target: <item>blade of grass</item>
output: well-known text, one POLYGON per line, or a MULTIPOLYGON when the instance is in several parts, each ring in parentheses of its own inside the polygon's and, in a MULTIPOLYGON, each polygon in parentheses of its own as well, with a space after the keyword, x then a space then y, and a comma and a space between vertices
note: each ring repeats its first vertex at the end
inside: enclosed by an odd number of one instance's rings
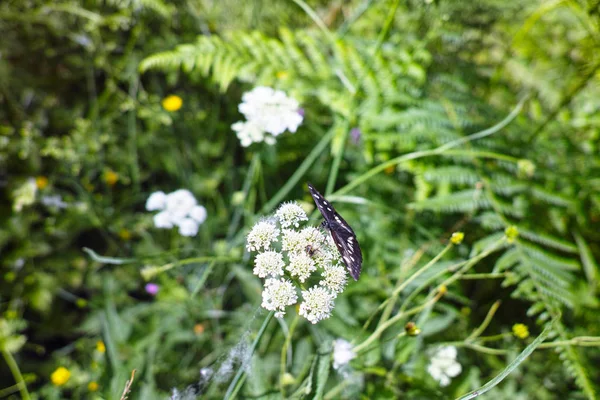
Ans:
POLYGON ((499 374, 480 388, 469 393, 457 399, 458 400, 468 400, 479 396, 487 392, 496 386, 523 362, 527 359, 527 358, 546 338, 552 329, 559 317, 557 316, 547 325, 542 333, 528 346, 522 351, 516 359, 512 362, 499 374))

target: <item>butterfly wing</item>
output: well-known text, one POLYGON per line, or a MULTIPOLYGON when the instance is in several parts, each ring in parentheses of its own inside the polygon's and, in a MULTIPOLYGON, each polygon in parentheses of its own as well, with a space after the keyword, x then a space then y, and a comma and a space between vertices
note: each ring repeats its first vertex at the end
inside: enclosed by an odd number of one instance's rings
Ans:
POLYGON ((361 272, 362 262, 362 252, 355 234, 353 231, 343 218, 335 211, 334 223, 330 224, 332 237, 337 246, 342 258, 354 280, 358 280, 361 272))
POLYGON ((308 187, 317 207, 325 220, 340 254, 349 271, 350 275, 356 280, 359 278, 362 264, 362 253, 354 232, 347 222, 338 214, 330 203, 309 183, 308 187))

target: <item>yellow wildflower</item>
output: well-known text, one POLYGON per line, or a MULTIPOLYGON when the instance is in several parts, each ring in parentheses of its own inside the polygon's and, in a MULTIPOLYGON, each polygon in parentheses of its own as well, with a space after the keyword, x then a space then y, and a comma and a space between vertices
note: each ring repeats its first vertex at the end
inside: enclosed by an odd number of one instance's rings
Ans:
POLYGON ((59 386, 64 385, 69 379, 71 374, 69 370, 67 368, 63 367, 58 367, 51 375, 51 380, 54 385, 59 386))
POLYGON ((464 233, 462 232, 454 232, 451 237, 451 242, 456 245, 460 244, 463 241, 464 237, 464 233))
POLYGON ((442 295, 446 294, 448 290, 446 285, 441 285, 439 288, 439 294, 442 295))
POLYGON ((284 80, 288 78, 289 77, 289 73, 285 71, 279 71, 276 73, 276 77, 279 79, 284 80))
POLYGON ((529 335, 528 327, 525 325, 520 323, 518 324, 513 325, 512 330, 514 335, 521 339, 526 339, 529 335))
POLYGON ((88 383, 88 390, 92 392, 94 392, 98 390, 99 386, 97 382, 93 381, 92 381, 88 383))
POLYGON ((96 350, 101 353, 105 353, 106 349, 105 345, 103 341, 97 341, 96 346, 96 350))
POLYGON ((118 180, 119 178, 118 174, 112 170, 110 168, 109 170, 105 171, 103 176, 103 180, 110 186, 114 186, 118 180))
POLYGON ((172 112, 179 110, 182 106, 183 102, 182 98, 176 95, 170 95, 163 99, 162 104, 163 108, 167 111, 172 112))
POLYGON ((47 177, 43 176, 40 176, 36 177, 35 181, 37 188, 41 190, 47 187, 47 186, 49 182, 47 177))

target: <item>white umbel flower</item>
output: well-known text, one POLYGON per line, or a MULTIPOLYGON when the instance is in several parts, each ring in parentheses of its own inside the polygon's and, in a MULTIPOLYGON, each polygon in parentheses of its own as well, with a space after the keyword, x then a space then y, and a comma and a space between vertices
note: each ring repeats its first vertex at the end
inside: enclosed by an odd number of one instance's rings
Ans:
POLYGON ((188 237, 194 236, 197 234, 199 226, 198 222, 192 218, 186 217, 181 220, 178 225, 180 235, 185 236, 190 236, 188 237))
POLYGON ((275 251, 266 251, 268 252, 259 253, 255 258, 255 267, 253 271, 254 274, 261 278, 264 278, 268 276, 276 276, 283 275, 283 268, 285 265, 282 254, 275 251))
POLYGON ((299 314, 307 319, 312 323, 315 324, 319 321, 330 317, 334 304, 334 295, 325 288, 320 286, 315 286, 306 291, 302 291, 302 296, 304 300, 300 306, 299 314))
POLYGON ((337 370, 347 364, 356 357, 356 353, 353 351, 353 347, 350 342, 344 339, 337 339, 333 341, 333 368, 337 370))
POLYGON ((444 387, 450 384, 451 378, 458 376, 462 370, 461 364, 456 361, 457 351, 456 347, 452 346, 445 346, 438 349, 433 355, 427 368, 429 374, 444 387))
POLYGON ((160 212, 153 217, 155 227, 165 229, 169 229, 175 226, 179 227, 179 233, 183 236, 196 236, 199 226, 206 220, 207 214, 205 207, 198 205, 196 200, 192 193, 186 189, 180 189, 168 194, 161 191, 153 192, 146 201, 146 210, 153 211, 159 210, 160 212))
POLYGON ((289 266, 288 264, 287 269, 292 276, 297 276, 301 283, 306 282, 306 280, 316 268, 314 260, 305 252, 298 253, 293 253, 289 255, 289 266))
POLYGON ((146 210, 151 211, 162 210, 166 207, 166 203, 167 197, 165 193, 161 191, 158 191, 151 194, 147 200, 145 206, 146 210))
POLYGON ((263 130, 275 136, 282 134, 286 130, 295 132, 303 119, 299 112, 299 103, 294 99, 289 97, 282 91, 273 89, 269 87, 257 87, 251 91, 244 94, 242 98, 242 102, 238 107, 240 112, 245 115, 247 121, 256 121, 262 126, 263 130))
POLYGON ((161 211, 153 217, 153 219, 155 227, 159 228, 168 229, 172 228, 174 225, 172 221, 170 213, 166 211, 161 211))
POLYGON ((308 244, 305 239, 301 232, 295 230, 289 229, 283 229, 282 244, 282 250, 287 251, 290 253, 296 253, 305 252, 308 244))
POLYGON ((192 208, 189 213, 189 216, 199 224, 201 224, 205 221, 207 216, 207 212, 205 207, 200 205, 197 205, 192 208))
POLYGON ((265 287, 262 293, 262 307, 271 311, 276 311, 275 316, 278 318, 282 318, 285 314, 285 308, 296 303, 298 298, 295 287, 291 281, 284 279, 276 279, 270 278, 265 281, 265 287))
POLYGON ((339 264, 334 265, 328 265, 324 270, 322 275, 324 279, 320 281, 320 285, 325 286, 334 293, 339 293, 343 291, 347 282, 347 275, 346 268, 339 264))
POLYGON ((257 87, 251 91, 244 94, 238 109, 246 117, 246 121, 237 122, 232 125, 232 129, 236 132, 242 146, 247 147, 253 143, 264 142, 272 146, 276 141, 276 137, 288 130, 293 133, 297 130, 298 126, 302 123, 303 117, 300 111, 298 102, 294 99, 288 96, 282 91, 273 89, 269 87, 257 87))
POLYGON ((260 221, 255 225, 250 232, 247 237, 247 246, 246 246, 249 251, 258 251, 261 249, 268 250, 272 242, 276 242, 279 235, 279 230, 274 223, 267 221, 260 221))
POLYGON ((279 220, 280 224, 282 228, 286 228, 292 226, 299 228, 299 222, 308 220, 306 213, 299 204, 295 202, 290 203, 285 203, 280 206, 277 211, 276 216, 279 220))
MULTIPOLYGON (((254 143, 258 143, 263 141, 267 142, 264 131, 259 123, 254 121, 238 121, 231 126, 232 130, 234 130, 240 142, 243 147, 247 147, 254 143)), ((270 144, 274 143, 274 137, 273 140, 269 140, 270 144)))
POLYGON ((190 212, 197 204, 196 199, 190 191, 186 189, 179 189, 167 195, 166 200, 166 205, 165 209, 170 213, 175 224, 178 224, 178 220, 185 218, 190 212))

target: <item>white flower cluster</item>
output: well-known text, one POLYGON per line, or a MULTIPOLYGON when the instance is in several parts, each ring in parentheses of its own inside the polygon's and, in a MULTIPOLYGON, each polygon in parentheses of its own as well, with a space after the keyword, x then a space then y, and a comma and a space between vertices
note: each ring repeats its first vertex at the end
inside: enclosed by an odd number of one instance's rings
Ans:
POLYGON ((266 278, 265 285, 262 295, 262 308, 276 312, 276 317, 280 318, 285 315, 285 308, 298 302, 298 290, 300 283, 310 285, 307 290, 301 290, 301 302, 298 313, 314 324, 319 321, 330 317, 336 296, 343 291, 347 281, 347 274, 334 243, 320 230, 311 226, 300 228, 300 222, 309 220, 306 213, 297 203, 285 203, 280 206, 273 218, 262 220, 253 227, 247 237, 246 248, 250 251, 257 251, 254 261, 253 273, 261 278, 266 278))
POLYGON ((161 191, 153 192, 146 202, 146 209, 149 211, 161 211, 153 217, 155 228, 171 229, 176 225, 179 229, 179 233, 183 236, 196 236, 199 226, 206 220, 207 214, 205 207, 198 205, 196 199, 190 191, 185 189, 180 189, 168 194, 161 191))
POLYGON ((298 102, 294 99, 289 97, 282 91, 273 89, 269 87, 256 87, 251 91, 244 94, 242 98, 242 102, 237 109, 246 117, 246 121, 240 121, 233 124, 232 128, 236 133, 243 147, 247 147, 253 143, 264 142, 272 146, 276 141, 276 137, 288 130, 293 133, 297 130, 298 126, 302 123, 303 117, 300 112, 298 102))
POLYGON ((462 367, 460 363, 456 361, 457 351, 456 347, 452 346, 445 346, 438 349, 432 356, 429 364, 427 370, 430 375, 444 387, 449 385, 452 378, 457 376, 462 372, 462 367))

